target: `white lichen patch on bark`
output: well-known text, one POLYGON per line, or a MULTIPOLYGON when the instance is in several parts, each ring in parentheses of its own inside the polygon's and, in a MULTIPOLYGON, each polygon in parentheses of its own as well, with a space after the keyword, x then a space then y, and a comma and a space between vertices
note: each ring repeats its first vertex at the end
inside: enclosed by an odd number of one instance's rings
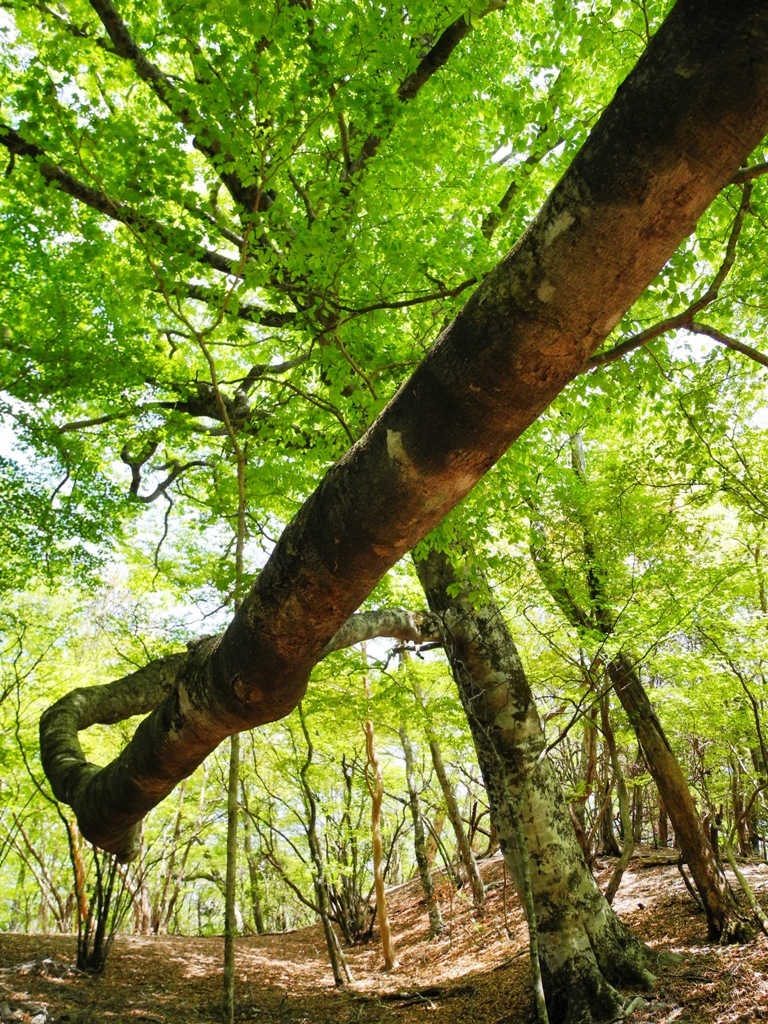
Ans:
POLYGON ((561 233, 571 227, 575 222, 575 218, 569 211, 564 210, 547 226, 544 235, 544 243, 545 247, 550 246, 561 233))
POLYGON ((408 464, 408 458, 405 452, 402 441, 402 433, 388 429, 386 433, 386 442, 388 454, 392 462, 399 466, 403 466, 408 464))
POLYGON ((169 740, 176 741, 180 739, 189 714, 194 710, 193 705, 187 692, 187 688, 184 683, 180 683, 177 690, 178 708, 179 716, 177 722, 177 727, 171 729, 168 734, 169 740))
POLYGON ((555 294, 556 290, 554 286, 546 277, 540 284, 537 290, 537 296, 542 303, 549 303, 555 294))

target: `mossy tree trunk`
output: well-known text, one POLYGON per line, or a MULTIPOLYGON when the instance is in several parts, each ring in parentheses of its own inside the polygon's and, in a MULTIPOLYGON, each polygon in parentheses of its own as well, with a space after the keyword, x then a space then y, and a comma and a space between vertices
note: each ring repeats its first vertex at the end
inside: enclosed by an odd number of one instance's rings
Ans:
POLYGON ((623 1000, 617 986, 648 986, 653 979, 648 970, 648 951, 621 922, 600 892, 588 868, 574 831, 566 802, 551 762, 544 753, 545 737, 524 669, 498 606, 488 591, 481 607, 469 601, 464 577, 445 554, 434 551, 417 563, 417 570, 431 608, 443 621, 443 643, 467 715, 505 861, 524 905, 528 874, 545 993, 551 1021, 570 1024, 614 1020, 622 1014, 623 1000), (528 859, 517 838, 518 826, 522 831, 528 859))

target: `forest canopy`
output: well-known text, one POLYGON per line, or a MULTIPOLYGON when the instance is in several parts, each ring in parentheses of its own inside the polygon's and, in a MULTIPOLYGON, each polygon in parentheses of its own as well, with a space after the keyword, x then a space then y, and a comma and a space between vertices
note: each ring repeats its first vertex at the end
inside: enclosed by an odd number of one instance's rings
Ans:
MULTIPOLYGON (((328 787, 328 824, 363 795, 361 721, 446 743, 457 766, 474 746, 481 764, 457 785, 469 801, 494 800, 480 727, 470 733, 448 681, 482 688, 477 644, 503 652, 520 701, 514 727, 484 722, 486 732, 512 730, 555 774, 518 783, 569 805, 587 847, 601 842, 600 822, 623 771, 651 799, 650 737, 629 740, 636 710, 605 694, 631 671, 646 684, 700 812, 752 852, 765 847, 762 640, 765 616, 765 233, 768 109, 767 14, 759 3, 506 3, 375 5, 353 0, 240 3, 11 3, 0 5, 0 142, 8 158, 0 193, 0 353, 3 714, 11 726, 0 752, 8 771, 3 864, 36 847, 22 809, 45 794, 74 833, 69 804, 85 836, 126 861, 146 855, 141 820, 229 735, 284 718, 263 767, 243 770, 240 806, 268 869, 295 892, 320 870, 309 853, 288 869, 274 845, 290 809, 275 779, 286 775, 311 807, 312 733, 341 777, 328 787), (590 753, 612 714, 623 741, 599 789, 590 753), (79 742, 78 730, 150 714, 134 733, 132 723, 79 742), (475 667, 473 681, 461 680, 460 648, 475 667), (41 761, 33 735, 35 720, 43 714, 41 761)), ((723 907, 707 907, 710 931, 729 931, 723 907)))

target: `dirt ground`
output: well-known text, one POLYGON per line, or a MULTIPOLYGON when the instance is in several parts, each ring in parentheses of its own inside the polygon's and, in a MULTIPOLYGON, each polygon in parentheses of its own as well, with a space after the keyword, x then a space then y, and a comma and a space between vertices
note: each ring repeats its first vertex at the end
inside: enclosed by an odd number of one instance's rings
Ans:
MULTIPOLYGON (((527 938, 521 911, 498 856, 482 864, 490 895, 482 917, 473 911, 469 897, 442 882, 439 889, 446 930, 440 940, 428 944, 426 911, 415 882, 390 891, 389 902, 400 967, 390 974, 382 973, 378 942, 346 951, 354 981, 345 991, 334 988, 319 927, 238 940, 236 1019, 276 1024, 526 1024, 534 1019, 528 972, 527 938)), ((222 940, 215 938, 118 936, 104 975, 94 978, 75 971, 75 937, 7 934, 0 936, 0 1021, 21 1021, 31 1024, 206 1024, 220 1020, 222 940)), ((631 863, 615 901, 616 910, 654 949, 685 955, 660 971, 657 986, 632 1012, 632 1021, 642 1024, 742 1024, 768 1019, 768 938, 762 935, 750 945, 722 947, 707 943, 704 917, 697 912, 673 861, 664 863, 666 851, 643 850, 631 863)), ((768 907, 768 865, 755 865, 747 872, 760 901, 768 907)), ((606 879, 612 865, 607 862, 600 877, 606 879)))

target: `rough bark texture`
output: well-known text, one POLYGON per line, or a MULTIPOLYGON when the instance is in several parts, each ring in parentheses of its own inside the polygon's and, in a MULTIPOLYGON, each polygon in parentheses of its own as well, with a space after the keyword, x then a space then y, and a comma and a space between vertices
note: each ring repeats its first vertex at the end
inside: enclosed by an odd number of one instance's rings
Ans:
POLYGON ((434 551, 416 566, 432 609, 443 617, 443 642, 468 718, 502 850, 519 895, 524 901, 526 865, 516 834, 518 824, 524 837, 544 984, 552 1021, 582 1022, 616 1019, 623 1005, 616 984, 647 985, 651 979, 646 969, 647 952, 618 919, 597 888, 574 833, 566 802, 551 763, 543 754, 545 738, 524 670, 498 607, 488 597, 482 607, 473 606, 463 595, 448 597, 462 581, 447 556, 434 551))
POLYGON ((581 151, 515 249, 488 275, 424 361, 357 444, 329 472, 285 532, 221 640, 191 651, 172 693, 140 726, 119 758, 101 771, 81 756, 50 751, 59 728, 52 726, 43 737, 45 767, 56 793, 73 806, 85 835, 126 859, 135 852, 135 824, 230 733, 285 716, 302 698, 311 671, 327 644, 390 567, 422 538, 468 491, 577 373, 680 243, 768 129, 768 11, 763 1, 680 0, 604 113, 581 151))

